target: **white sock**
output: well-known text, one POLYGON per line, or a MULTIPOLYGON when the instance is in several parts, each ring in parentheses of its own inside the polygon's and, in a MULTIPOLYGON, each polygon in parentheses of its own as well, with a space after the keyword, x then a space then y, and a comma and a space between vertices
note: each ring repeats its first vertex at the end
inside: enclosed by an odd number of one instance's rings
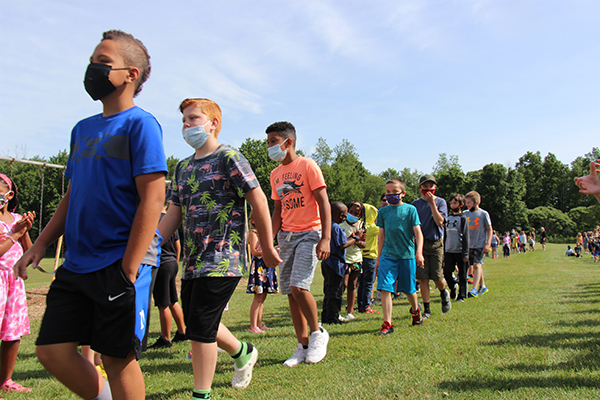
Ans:
POLYGON ((104 384, 105 382, 104 387, 103 389, 98 396, 91 400, 112 400, 112 397, 109 384, 107 380, 105 378, 104 384))

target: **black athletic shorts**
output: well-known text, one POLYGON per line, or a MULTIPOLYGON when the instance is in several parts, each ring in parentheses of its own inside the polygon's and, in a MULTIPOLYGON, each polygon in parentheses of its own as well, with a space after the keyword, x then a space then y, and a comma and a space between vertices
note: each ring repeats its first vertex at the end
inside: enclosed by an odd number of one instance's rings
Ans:
POLYGON ((222 314, 238 283, 241 277, 201 277, 182 281, 181 296, 187 337, 191 340, 203 343, 212 343, 216 342, 217 333, 222 314))
POLYGON ((156 276, 153 292, 154 302, 157 307, 167 307, 172 304, 177 303, 178 297, 176 286, 176 278, 179 266, 176 260, 162 262, 156 276))
POLYGON ((51 284, 47 297, 47 304, 36 345, 45 345, 74 342, 84 345, 90 345, 93 350, 104 355, 125 359, 132 349, 138 360, 146 346, 150 299, 153 281, 157 268, 146 264, 140 264, 137 281, 133 284, 124 272, 120 260, 113 264, 95 272, 80 274, 72 272, 61 266, 57 271, 55 281, 51 284))

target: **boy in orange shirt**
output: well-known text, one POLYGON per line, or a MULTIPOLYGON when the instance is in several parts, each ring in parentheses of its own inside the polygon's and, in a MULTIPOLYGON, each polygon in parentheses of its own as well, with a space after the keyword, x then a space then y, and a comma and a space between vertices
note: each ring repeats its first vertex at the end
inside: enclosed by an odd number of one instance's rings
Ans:
POLYGON ((270 158, 282 163, 271 172, 271 198, 276 202, 272 220, 274 232, 277 236, 282 262, 280 266, 280 289, 282 294, 288 295, 290 310, 298 342, 298 347, 290 358, 283 363, 287 366, 292 367, 301 363, 316 363, 322 360, 326 354, 329 333, 318 325, 318 312, 316 302, 310 291, 317 261, 326 259, 330 252, 331 226, 331 212, 323 174, 317 164, 311 159, 299 156, 295 153, 296 135, 294 126, 288 122, 278 122, 271 125, 266 129, 270 158))

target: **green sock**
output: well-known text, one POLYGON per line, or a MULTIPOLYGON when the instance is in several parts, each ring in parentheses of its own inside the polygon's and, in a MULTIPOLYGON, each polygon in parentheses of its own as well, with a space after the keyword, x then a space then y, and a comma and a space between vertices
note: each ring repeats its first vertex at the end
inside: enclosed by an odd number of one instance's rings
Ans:
POLYGON ((211 389, 209 389, 205 390, 193 389, 193 394, 192 399, 210 399, 211 389))
POLYGON ((237 368, 242 368, 250 359, 250 355, 253 350, 253 344, 245 342, 240 342, 240 347, 235 355, 231 355, 234 361, 237 368))

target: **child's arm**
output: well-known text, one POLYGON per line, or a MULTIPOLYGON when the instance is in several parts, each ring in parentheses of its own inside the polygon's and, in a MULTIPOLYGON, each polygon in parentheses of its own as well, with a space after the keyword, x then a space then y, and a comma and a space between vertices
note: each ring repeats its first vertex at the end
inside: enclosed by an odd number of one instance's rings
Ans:
POLYGON ((70 194, 70 182, 66 194, 60 202, 54 214, 51 219, 33 244, 14 265, 14 271, 15 275, 20 277, 25 280, 28 278, 26 268, 31 264, 33 268, 37 268, 39 263, 44 256, 47 246, 56 241, 64 232, 67 213, 69 204, 70 194))
POLYGON ((346 242, 340 246, 343 250, 344 249, 354 244, 357 244, 357 239, 351 236, 352 237, 347 238, 346 242))
POLYGON ((7 232, 0 233, 0 253, 0 257, 6 253, 16 242, 19 242, 25 252, 31 245, 31 241, 27 232, 31 227, 35 213, 28 212, 22 215, 21 219, 15 223, 10 234, 7 232))
POLYGON ((251 255, 254 257, 262 257, 262 249, 257 249, 257 243, 259 242, 258 233, 253 230, 252 229, 249 233, 248 238, 248 243, 249 241, 251 255))
POLYGON ((323 260, 329 257, 330 251, 331 229, 331 210, 326 188, 322 187, 313 191, 314 195, 319 207, 322 229, 322 237, 316 247, 316 252, 318 260, 323 260))
POLYGON ((133 284, 136 280, 139 267, 143 259, 146 254, 155 234, 164 203, 165 189, 165 176, 163 172, 152 173, 139 175, 134 178, 137 190, 140 200, 132 224, 129 237, 122 262, 122 267, 123 271, 128 277, 133 284))
POLYGON ((415 255, 416 263, 418 267, 424 268, 423 245, 423 235, 421 230, 420 225, 413 226, 413 231, 415 239, 415 255))
POLYGON ((382 254, 383 247, 385 240, 385 233, 384 228, 379 227, 378 244, 378 253, 375 266, 375 276, 377 276, 378 272, 378 268, 380 260, 380 258, 382 254))
POLYGON ((281 214, 281 201, 279 200, 274 200, 274 210, 272 216, 272 239, 274 240, 277 234, 281 228, 281 221, 282 223, 281 214))
POLYGON ((440 212, 435 201, 437 197, 429 192, 427 192, 425 196, 424 195, 425 199, 429 204, 432 212, 432 217, 437 226, 441 226, 444 222, 445 218, 444 217, 440 212))
MULTIPOLYGON (((171 203, 168 209, 166 214, 160 221, 158 225, 158 229, 164 241, 168 241, 175 232, 181 223, 182 221, 182 210, 180 206, 177 206, 171 203)), ((178 247, 181 247, 180 243, 178 247)), ((180 250, 177 252, 180 253, 180 250)))
POLYGON ((174 248, 176 255, 176 262, 179 263, 180 259, 181 248, 181 244, 180 240, 176 240, 175 242, 174 240, 174 248))
MULTIPOLYGON (((274 267, 280 264, 282 261, 279 256, 273 245, 273 234, 271 221, 269 221, 269 212, 268 203, 265 195, 260 187, 256 187, 249 190, 244 197, 251 204, 253 211, 253 217, 258 234, 262 249, 264 263, 269 267, 274 267)), ((280 214, 279 212, 279 224, 281 223, 280 214)))
POLYGON ((600 159, 595 162, 590 162, 590 174, 586 176, 582 177, 577 177, 574 179, 576 184, 580 189, 580 192, 585 194, 594 195, 600 203, 600 180, 597 174, 596 168, 600 167, 600 159))
POLYGON ((490 251, 491 247, 491 243, 493 234, 493 229, 491 225, 489 225, 485 227, 486 231, 486 243, 484 246, 483 250, 484 254, 490 251))

